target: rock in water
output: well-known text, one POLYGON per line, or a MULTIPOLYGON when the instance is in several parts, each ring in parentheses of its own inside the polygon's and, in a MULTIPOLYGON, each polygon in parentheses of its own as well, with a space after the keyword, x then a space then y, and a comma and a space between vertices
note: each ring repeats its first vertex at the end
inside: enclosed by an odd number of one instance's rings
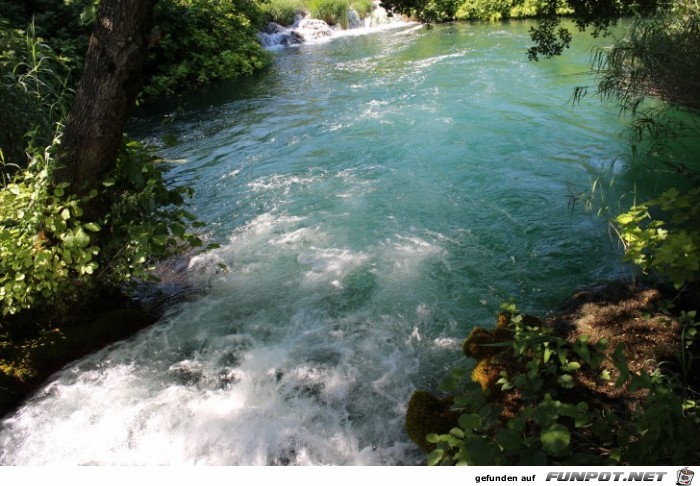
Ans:
POLYGON ((301 37, 305 41, 309 41, 331 36, 332 32, 330 26, 323 20, 307 18, 302 18, 292 26, 291 32, 301 37))
POLYGON ((348 12, 347 16, 348 22, 348 26, 350 29, 354 29, 359 28, 363 26, 363 23, 359 15, 355 10, 351 9, 348 12))
POLYGON ((258 36, 261 44, 266 47, 285 46, 297 45, 304 42, 304 37, 295 31, 273 22, 270 22, 264 26, 258 36))

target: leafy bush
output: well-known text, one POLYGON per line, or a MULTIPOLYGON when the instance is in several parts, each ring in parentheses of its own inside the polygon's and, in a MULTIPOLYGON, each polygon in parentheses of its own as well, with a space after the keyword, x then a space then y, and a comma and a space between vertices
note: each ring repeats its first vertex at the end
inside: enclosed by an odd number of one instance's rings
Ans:
MULTIPOLYGON (((254 72, 267 64, 268 56, 257 41, 256 34, 265 17, 259 2, 252 0, 164 0, 157 3, 155 11, 155 26, 152 37, 153 44, 144 73, 146 95, 170 95, 189 90, 211 82, 231 79, 254 72)), ((37 36, 50 44, 66 66, 73 70, 66 86, 73 86, 81 69, 98 3, 94 0, 74 0, 63 2, 40 0, 20 3, 6 0, 0 0, 0 31, 4 36, 10 29, 25 29, 28 24, 35 22, 37 36)))
POLYGON ((65 184, 53 185, 51 175, 53 169, 52 148, 41 154, 34 154, 28 167, 16 175, 11 183, 0 193, 0 308, 4 316, 32 309, 59 315, 97 286, 119 287, 133 283, 135 279, 150 279, 150 263, 201 244, 200 239, 188 232, 189 226, 199 226, 194 216, 182 209, 184 198, 192 193, 183 187, 169 188, 164 185, 162 168, 156 165, 152 154, 136 142, 124 143, 115 171, 104 182, 105 190, 100 194, 94 190, 83 201, 67 195, 65 184), (96 221, 83 221, 83 208, 87 204, 94 204, 97 199, 107 203, 108 212, 96 221))
POLYGON ((96 257, 99 252, 91 235, 101 229, 95 222, 82 223, 79 218, 83 214, 80 201, 73 197, 65 197, 65 185, 51 186, 50 152, 34 155, 26 169, 17 174, 12 183, 0 192, 0 307, 3 315, 14 314, 22 310, 40 306, 46 308, 65 309, 69 302, 75 301, 78 293, 87 283, 97 267, 96 257))
MULTIPOLYGON (((543 3, 539 0, 466 0, 459 4, 455 13, 456 20, 485 20, 494 21, 510 19, 527 18, 537 17, 541 14, 540 9, 543 3)), ((565 15, 572 12, 566 3, 561 1, 556 11, 558 15, 565 15)))
POLYGON ((458 370, 443 386, 447 390, 458 391, 452 409, 460 413, 456 424, 448 433, 430 434, 425 439, 435 447, 428 457, 429 465, 535 465, 558 464, 593 465, 640 465, 693 462, 699 458, 693 439, 700 424, 700 403, 695 398, 683 398, 683 391, 670 379, 657 372, 636 374, 630 372, 622 347, 617 347, 611 355, 606 352, 605 342, 591 343, 584 336, 573 343, 552 335, 542 327, 530 325, 519 313, 511 316, 514 337, 510 343, 496 343, 495 346, 507 346, 503 359, 510 363, 507 370, 501 371, 500 390, 483 390, 478 383, 470 383, 460 390, 462 372, 458 370), (635 410, 615 409, 581 394, 581 388, 575 385, 574 375, 582 373, 612 380, 610 371, 601 366, 605 359, 610 359, 616 368, 615 386, 647 394, 635 410), (504 413, 504 407, 511 407, 509 413, 504 413))
POLYGON ((233 2, 229 0, 170 0, 157 3, 155 12, 154 45, 150 50, 144 71, 146 76, 145 95, 169 95, 188 90, 216 81, 233 79, 246 74, 250 74, 266 65, 268 60, 268 55, 257 41, 256 34, 264 19, 263 10, 254 2, 233 2))
POLYGON ((13 0, 0 0, 0 16, 4 18, 10 28, 25 30, 28 25, 36 25, 36 35, 52 45, 53 49, 68 63, 73 71, 77 74, 82 70, 82 64, 93 22, 94 23, 97 0, 71 0, 67 1, 45 0, 19 1, 13 0))
POLYGON ((159 163, 152 151, 135 141, 126 141, 122 146, 115 171, 102 182, 105 189, 101 196, 108 204, 109 210, 98 222, 102 228, 98 240, 103 257, 98 260, 100 270, 97 277, 100 284, 119 285, 133 283, 133 279, 151 279, 151 264, 169 256, 179 254, 189 248, 200 246, 202 242, 198 237, 189 232, 191 227, 197 228, 204 225, 183 208, 185 199, 192 196, 192 189, 185 186, 167 187, 163 178, 166 167, 159 163))
POLYGON ((612 221, 625 248, 625 259, 640 267, 645 273, 653 272, 670 281, 677 289, 688 283, 697 282, 700 278, 700 212, 700 189, 695 188, 683 195, 676 189, 670 189, 657 198, 642 204, 632 206, 628 211, 619 215, 612 221), (660 219, 663 215, 667 215, 664 219, 660 219))

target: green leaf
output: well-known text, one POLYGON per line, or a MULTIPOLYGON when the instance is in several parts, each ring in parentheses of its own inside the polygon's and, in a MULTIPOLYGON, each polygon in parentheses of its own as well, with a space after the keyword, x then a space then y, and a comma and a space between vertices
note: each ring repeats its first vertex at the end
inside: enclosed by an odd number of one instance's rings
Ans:
POLYGON ((482 422, 482 417, 477 414, 461 414, 458 420, 458 423, 461 428, 466 431, 472 430, 480 426, 482 422))
POLYGON ((435 444, 439 442, 440 440, 438 435, 434 433, 431 433, 426 436, 426 440, 427 442, 435 444))
POLYGON ((74 239, 75 245, 79 247, 79 248, 83 248, 89 245, 90 241, 90 237, 82 228, 78 228, 74 235, 74 239))
POLYGON ((60 214, 62 219, 65 220, 71 219, 70 218, 70 212, 68 208, 64 208, 61 212, 60 214))
POLYGON ((153 238, 154 243, 159 246, 165 246, 167 242, 167 235, 161 234, 157 235, 154 235, 153 238))
POLYGON ((623 344, 619 344, 613 353, 612 358, 614 364, 617 368, 619 370, 620 374, 615 384, 616 387, 620 387, 627 382, 631 375, 625 355, 625 348, 623 344))
POLYGON ((561 387, 569 389, 574 387, 576 385, 572 376, 568 374, 561 374, 557 379, 557 381, 561 387))
POLYGON ((470 465, 493 465, 498 463, 502 454, 499 448, 494 444, 484 439, 472 436, 466 440, 463 446, 468 456, 470 465))
POLYGON ((97 224, 93 222, 88 222, 83 225, 84 228, 89 231, 94 232, 99 232, 102 228, 97 224))
POLYGON ((565 452, 570 443, 571 438, 571 434, 568 428, 558 423, 551 425, 542 431, 540 435, 540 439, 544 451, 552 455, 558 456, 565 452))
POLYGON ((514 451, 522 448, 523 444, 523 438, 520 433, 515 430, 507 429, 501 429, 496 432, 495 438, 495 442, 503 449, 507 451, 514 451))
POLYGON ((561 367, 567 371, 575 371, 581 368, 581 364, 575 361, 572 361, 561 367))
POLYGON ((547 426, 557 419, 559 415, 556 402, 552 401, 548 394, 546 395, 544 400, 534 409, 533 418, 537 424, 543 427, 547 426))
POLYGON ((434 466, 438 464, 443 457, 444 453, 445 452, 441 449, 435 449, 435 450, 431 452, 428 456, 427 460, 427 464, 430 466, 434 466))

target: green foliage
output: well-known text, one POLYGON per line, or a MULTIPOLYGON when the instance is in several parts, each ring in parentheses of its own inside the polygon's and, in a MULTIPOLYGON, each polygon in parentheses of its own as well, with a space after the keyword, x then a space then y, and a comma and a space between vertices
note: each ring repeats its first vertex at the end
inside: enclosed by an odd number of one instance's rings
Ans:
POLYGON ((110 210, 97 222, 103 229, 100 235, 101 254, 106 257, 99 260, 100 270, 98 276, 99 281, 113 286, 133 283, 134 279, 151 279, 151 264, 169 256, 181 253, 188 248, 201 246, 201 240, 189 232, 189 228, 202 226, 194 216, 183 208, 186 198, 192 196, 192 189, 184 187, 167 188, 163 177, 164 167, 158 164, 154 154, 135 140, 123 144, 115 171, 102 182, 105 189, 101 197, 107 199, 110 210))
POLYGON ((657 7, 657 0, 604 0, 600 1, 580 0, 543 0, 538 9, 538 16, 541 20, 537 27, 531 29, 531 38, 536 44, 528 49, 528 57, 532 60, 536 60, 541 56, 548 58, 561 54, 570 46, 572 35, 568 28, 561 27, 560 11, 565 4, 577 27, 581 32, 589 28, 594 37, 607 34, 609 30, 623 16, 635 15, 646 16, 654 13, 657 7))
POLYGON ((154 44, 150 50, 144 71, 146 76, 145 95, 171 95, 216 81, 234 79, 242 75, 250 74, 267 65, 268 55, 257 41, 256 34, 264 18, 264 13, 257 3, 249 1, 213 0, 168 0, 158 2, 155 13, 154 44))
POLYGON ((271 21, 286 26, 293 24, 297 13, 298 12, 306 11, 307 8, 305 0, 270 0, 261 6, 271 21))
POLYGON ((66 116, 72 93, 69 87, 69 76, 70 68, 65 58, 58 55, 47 44, 37 37, 32 24, 26 32, 9 28, 0 21, 0 105, 2 112, 0 119, 0 151, 2 151, 4 164, 0 169, 0 184, 4 183, 12 168, 26 166, 27 162, 24 148, 29 145, 45 147, 51 144, 56 128, 56 124, 66 116))
MULTIPOLYGON (((496 21, 512 19, 538 17, 542 15, 543 0, 387 0, 382 3, 398 12, 415 17, 423 21, 430 22, 442 22, 454 20, 477 20, 496 21)), ((556 8, 557 15, 566 15, 572 12, 565 1, 561 1, 556 8)))
POLYGON ((100 249, 95 245, 93 234, 101 229, 93 222, 83 223, 79 218, 83 213, 80 202, 75 197, 65 197, 65 185, 51 186, 50 152, 34 155, 26 169, 17 174, 13 181, 0 192, 0 308, 3 315, 13 314, 39 305, 60 310, 78 297, 78 293, 86 286, 97 267, 96 257, 100 249))
POLYGON ((36 35, 42 38, 45 42, 49 42, 59 55, 66 60, 74 71, 81 71, 83 58, 86 49, 89 37, 95 17, 96 0, 34 0, 30 1, 0 0, 0 18, 4 17, 9 27, 23 30, 32 24, 36 26, 36 35))
POLYGON ((495 21, 513 18, 523 18, 534 17, 538 15, 541 2, 540 0, 468 0, 460 3, 455 16, 457 20, 486 20, 495 21))
POLYGON ((340 25, 347 28, 348 20, 348 12, 350 8, 349 0, 309 0, 308 7, 311 16, 322 20, 331 25, 340 25))
POLYGON ((595 71, 599 79, 598 89, 602 97, 616 99, 624 110, 635 113, 645 98, 651 96, 681 107, 700 110, 700 81, 696 75, 700 66, 700 5, 697 0, 676 0, 650 18, 638 18, 621 39, 608 49, 600 51, 595 61, 595 71))
MULTIPOLYGON (((155 9, 155 26, 152 37, 152 43, 144 73, 146 95, 170 95, 186 91, 211 82, 233 79, 253 72, 265 66, 269 60, 267 54, 257 41, 256 34, 266 16, 257 0, 160 0, 155 9)), ((36 36, 44 43, 50 43, 61 63, 73 73, 67 79, 65 70, 57 71, 70 88, 76 83, 82 66, 96 12, 97 0, 35 0, 31 2, 0 0, 0 43, 15 29, 24 29, 33 22, 36 26, 36 36)), ((17 49, 8 49, 3 45, 3 57, 13 56, 17 49)))
POLYGON ((59 315, 97 286, 119 287, 133 283, 135 279, 150 279, 150 263, 201 244, 201 240, 187 231, 192 226, 200 226, 194 216, 183 209, 184 198, 192 193, 183 187, 167 188, 163 179, 163 169, 155 163, 153 155, 134 141, 123 145, 116 169, 104 182, 105 190, 99 194, 95 190, 82 201, 66 194, 64 184, 51 185, 53 165, 51 150, 33 156, 28 167, 17 174, 0 194, 0 308, 3 315, 15 314, 23 310, 32 309, 59 315), (105 201, 110 209, 96 221, 84 221, 82 207, 99 199, 105 201))
POLYGON ((361 18, 366 16, 370 14, 374 8, 374 4, 372 0, 350 0, 350 8, 356 11, 361 18))
POLYGON ((447 433, 427 435, 426 440, 436 446, 427 459, 429 465, 533 465, 560 464, 591 465, 640 465, 693 462, 699 457, 693 440, 700 423, 700 402, 684 398, 681 390, 659 373, 630 373, 622 346, 608 356, 604 342, 592 343, 585 337, 570 343, 537 326, 527 325, 518 313, 511 318, 515 331, 511 353, 520 370, 511 376, 504 372, 499 383, 505 392, 518 399, 519 407, 516 414, 504 415, 502 406, 491 400, 477 383, 468 383, 455 398, 453 409, 461 413, 457 426, 447 433), (582 373, 610 380, 610 371, 601 367, 605 358, 611 359, 619 375, 614 385, 646 393, 643 403, 632 411, 605 406, 581 395, 575 385, 577 375, 582 373))
POLYGON ((634 205, 626 212, 619 215, 613 220, 613 224, 625 248, 625 259, 640 267, 646 273, 653 272, 671 282, 678 289, 688 283, 697 282, 700 276, 700 190, 696 187, 683 195, 676 189, 670 189, 657 198, 642 204, 634 205))
POLYGON ((269 19, 274 22, 284 25, 292 25, 295 19, 295 15, 299 12, 310 13, 312 17, 326 21, 330 25, 340 25, 347 29, 348 23, 348 13, 350 9, 355 10, 361 18, 370 14, 374 7, 372 0, 268 0, 262 7, 269 19))

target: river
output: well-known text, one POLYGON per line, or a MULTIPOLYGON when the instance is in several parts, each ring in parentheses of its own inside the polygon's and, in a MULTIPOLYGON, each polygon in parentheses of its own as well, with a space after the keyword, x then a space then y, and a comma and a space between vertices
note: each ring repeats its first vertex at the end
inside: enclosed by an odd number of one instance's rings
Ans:
MULTIPOLYGON (((577 36, 574 47, 560 59, 535 63, 526 59, 530 23, 462 24, 426 27, 414 26, 276 51, 272 69, 254 78, 209 88, 184 99, 171 123, 163 123, 162 113, 174 113, 175 105, 140 113, 133 127, 141 139, 162 145, 161 155, 172 163, 169 181, 195 187, 192 211, 208 224, 206 237, 222 247, 192 259, 187 276, 205 291, 199 296, 173 306, 156 326, 66 367, 0 425, 0 464, 246 464, 311 464, 376 465, 421 464, 425 458, 407 437, 402 423, 410 395, 417 388, 434 389, 448 368, 460 360, 460 343, 474 325, 491 325, 501 302, 513 297, 528 313, 545 315, 579 286, 623 275, 617 247, 603 221, 567 207, 567 194, 587 189, 592 179, 627 150, 617 109, 592 98, 575 107, 570 101, 574 86, 592 83, 585 75, 591 39, 577 36)), ((633 187, 621 173, 622 190, 633 187)))

